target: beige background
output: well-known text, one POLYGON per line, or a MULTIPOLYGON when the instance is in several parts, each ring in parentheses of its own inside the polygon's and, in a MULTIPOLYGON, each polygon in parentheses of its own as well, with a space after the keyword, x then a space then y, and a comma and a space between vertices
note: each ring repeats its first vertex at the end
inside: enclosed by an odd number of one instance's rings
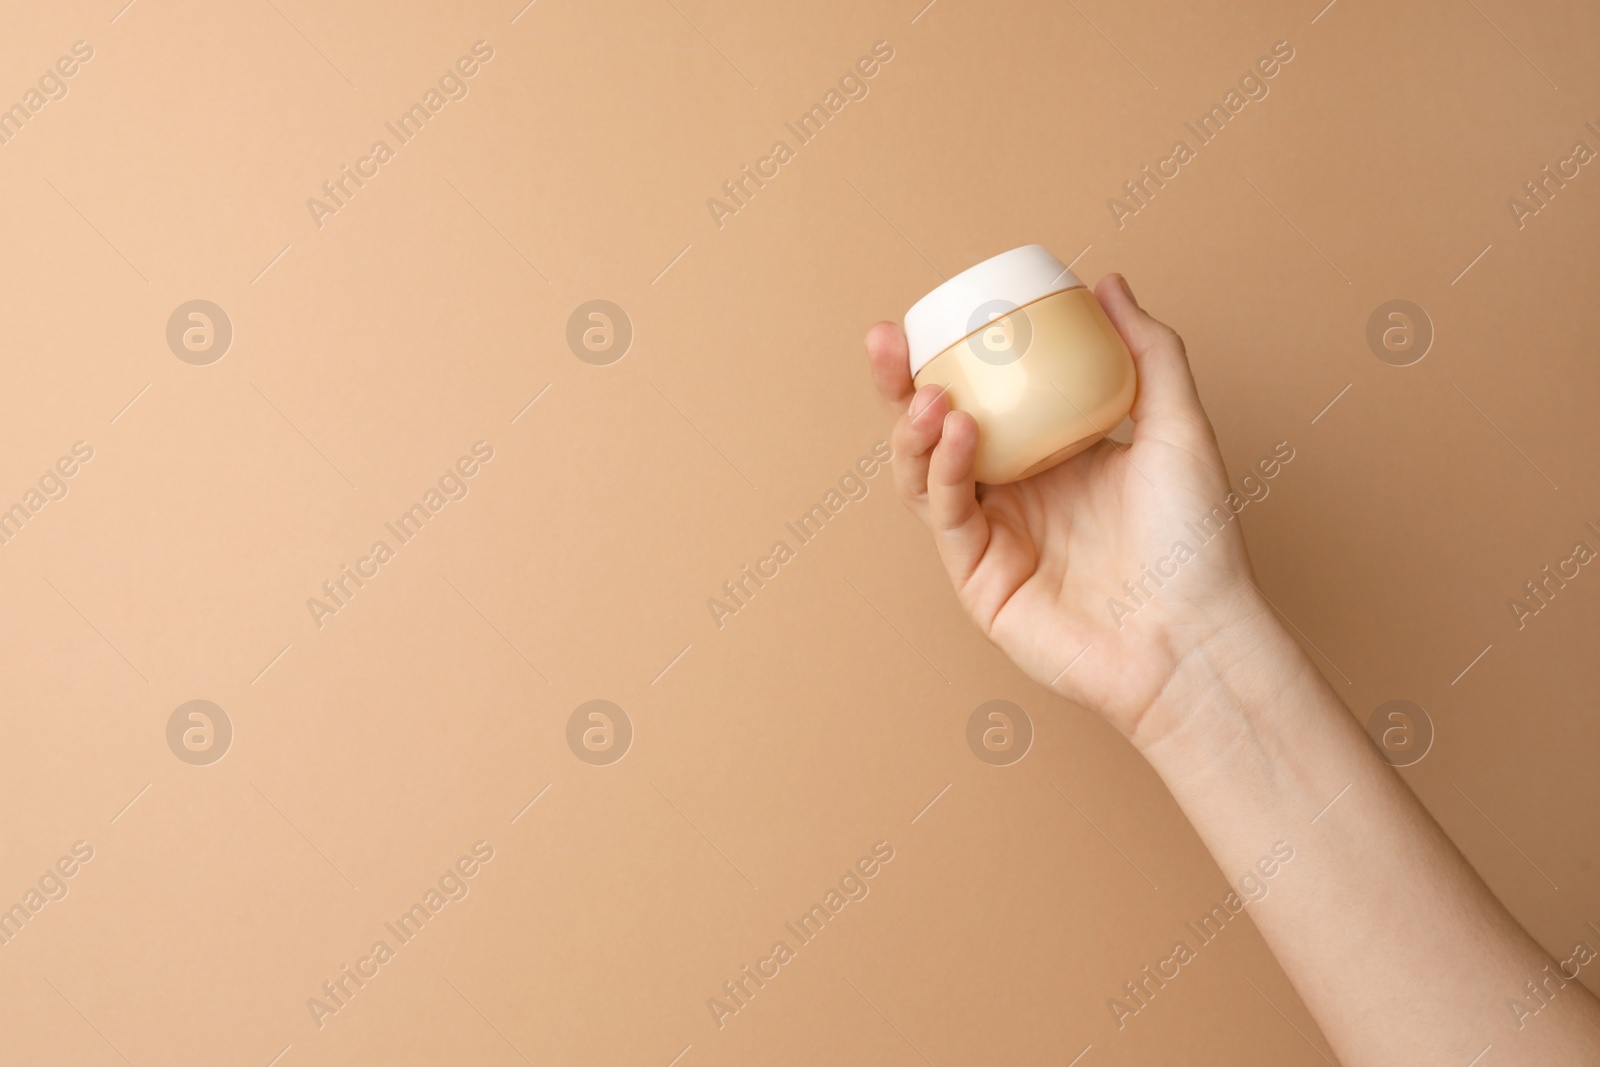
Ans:
POLYGON ((1362 720, 1392 697, 1420 703, 1437 729, 1432 751, 1403 775, 1515 913, 1549 949, 1600 937, 1595 708, 1600 579, 1588 569, 1519 632, 1506 601, 1600 522, 1596 275, 1600 174, 1591 164, 1519 231, 1505 202, 1600 123, 1600 13, 1588 5, 1490 0, 1307 3, 739 4, 709 0, 321 5, 299 0, 10 3, 0 33, 0 104, 17 100, 79 39, 95 56, 0 152, 0 311, 7 353, 0 402, 0 505, 10 507, 79 439, 95 456, 1 551, 0 905, 19 901, 77 840, 95 854, 0 952, 0 1021, 7 1064, 963 1064, 1324 1063, 1326 1046, 1249 923, 1235 923, 1120 1033, 1105 1003, 1228 890, 1149 769, 1108 727, 1027 682, 964 621, 925 538, 882 474, 720 631, 705 604, 888 432, 868 389, 859 336, 959 269, 1021 242, 1043 241, 1092 279, 1115 268, 1181 333, 1235 474, 1286 439, 1298 455, 1244 518, 1262 584, 1362 720), (1150 205, 1118 230, 1105 203, 1281 39, 1296 58, 1150 205), (896 858, 721 1031, 705 1004, 880 839, 896 858), (480 439, 494 461, 321 630, 305 604, 480 439), (479 839, 496 850, 469 887, 319 1030, 306 1004, 479 839), (896 54, 833 122, 720 230, 705 203, 880 40, 896 54), (496 53, 453 102, 319 230, 305 204, 480 39, 496 53), (991 698, 1025 707, 1037 736, 1021 762, 996 769, 966 748, 967 716, 991 698), (1396 297, 1419 303, 1437 331, 1426 359, 1397 369, 1367 349, 1367 316, 1396 297), (620 363, 591 367, 566 348, 567 316, 595 297, 623 306, 637 335, 620 363), (167 317, 196 297, 225 308, 236 336, 220 362, 193 367, 167 349, 167 317), (636 730, 625 760, 581 763, 564 740, 572 709, 596 697, 617 702, 636 730), (196 697, 224 708, 235 734, 223 760, 193 767, 167 748, 168 717, 196 697))

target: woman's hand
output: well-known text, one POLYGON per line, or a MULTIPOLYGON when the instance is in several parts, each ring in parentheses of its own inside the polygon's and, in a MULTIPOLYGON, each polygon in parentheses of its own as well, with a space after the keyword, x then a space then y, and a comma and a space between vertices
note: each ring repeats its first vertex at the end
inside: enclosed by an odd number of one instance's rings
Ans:
POLYGON ((1051 470, 1012 485, 975 487, 972 473, 979 428, 933 387, 913 394, 904 335, 895 323, 879 323, 866 338, 877 390, 896 412, 894 473, 903 499, 930 528, 959 597, 983 631, 1034 678, 1108 718, 1137 744, 1226 873, 1252 872, 1282 847, 1294 861, 1267 896, 1252 900, 1249 913, 1342 1062, 1354 1067, 1396 1067, 1426 1062, 1477 1063, 1492 1046, 1495 1064, 1600 1064, 1600 1004, 1573 981, 1529 1023, 1502 1010, 1507 1000, 1560 966, 1507 913, 1376 749, 1255 588, 1242 537, 1225 504, 1230 486, 1178 336, 1142 311, 1119 276, 1099 283, 1095 293, 1133 354, 1140 378, 1131 448, 1105 441, 1051 470))
POLYGON ((1139 379, 1131 447, 1105 440, 1058 466, 1014 484, 974 486, 973 465, 980 430, 970 414, 951 410, 948 396, 936 385, 913 393, 905 335, 897 323, 878 323, 865 338, 876 390, 898 417, 893 433, 895 479, 902 499, 930 528, 959 599, 986 635, 1035 679, 1080 705, 1095 709, 1139 744, 1157 740, 1176 724, 1166 715, 1146 716, 1187 657, 1201 649, 1232 640, 1229 661, 1245 655, 1269 612, 1253 582, 1242 534, 1223 502, 1231 490, 1213 431, 1200 404, 1182 341, 1173 330, 1141 310, 1121 275, 1109 275, 1094 292, 1133 355, 1139 379))

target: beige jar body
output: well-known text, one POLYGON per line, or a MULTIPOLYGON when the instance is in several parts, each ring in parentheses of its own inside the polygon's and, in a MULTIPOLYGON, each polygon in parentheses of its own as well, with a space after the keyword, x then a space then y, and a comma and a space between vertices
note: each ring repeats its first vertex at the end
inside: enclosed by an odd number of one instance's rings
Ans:
POLYGON ((1009 483, 1036 474, 1088 448, 1119 424, 1131 409, 1136 391, 1136 375, 1129 351, 1092 292, 1082 285, 1048 295, 1016 308, 935 355, 914 377, 915 386, 940 385, 947 389, 953 408, 973 415, 980 429, 975 471, 976 481, 992 484, 1009 483))

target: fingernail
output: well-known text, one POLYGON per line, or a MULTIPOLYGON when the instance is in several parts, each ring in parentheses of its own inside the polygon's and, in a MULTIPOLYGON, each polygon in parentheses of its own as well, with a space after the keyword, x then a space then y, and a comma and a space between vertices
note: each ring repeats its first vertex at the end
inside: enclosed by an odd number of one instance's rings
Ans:
POLYGON ((1125 277, 1118 273, 1117 278, 1118 284, 1127 298, 1136 306, 1138 306, 1138 302, 1131 289, 1125 277))
POLYGON ((944 391, 944 386, 930 385, 919 391, 914 398, 910 414, 911 421, 916 421, 933 403, 944 391))

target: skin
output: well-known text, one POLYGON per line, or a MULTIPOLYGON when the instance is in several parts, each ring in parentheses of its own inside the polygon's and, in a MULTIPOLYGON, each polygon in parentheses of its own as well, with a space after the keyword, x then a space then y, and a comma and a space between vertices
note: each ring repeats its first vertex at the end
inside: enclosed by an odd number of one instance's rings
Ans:
POLYGON ((1106 441, 1034 477, 1004 486, 976 485, 971 472, 980 428, 935 385, 914 392, 904 332, 893 322, 877 323, 865 338, 875 390, 893 416, 894 477, 901 499, 929 528, 958 599, 984 634, 1038 683, 1109 720, 1140 751, 1164 781, 1223 871, 1235 877, 1253 871, 1280 840, 1294 848, 1294 858, 1274 871, 1268 895, 1247 910, 1344 1067, 1465 1066, 1490 1047, 1477 1066, 1600 1064, 1600 1003, 1529 936, 1498 901, 1368 738, 1258 589, 1238 521, 1203 545, 1185 528, 1223 503, 1231 487, 1178 334, 1140 308, 1124 278, 1110 274, 1094 293, 1133 354, 1139 377, 1131 447, 1106 441), (1182 539, 1197 551, 1134 615, 1113 615, 1108 600, 1134 603, 1122 583, 1137 580, 1182 539))

